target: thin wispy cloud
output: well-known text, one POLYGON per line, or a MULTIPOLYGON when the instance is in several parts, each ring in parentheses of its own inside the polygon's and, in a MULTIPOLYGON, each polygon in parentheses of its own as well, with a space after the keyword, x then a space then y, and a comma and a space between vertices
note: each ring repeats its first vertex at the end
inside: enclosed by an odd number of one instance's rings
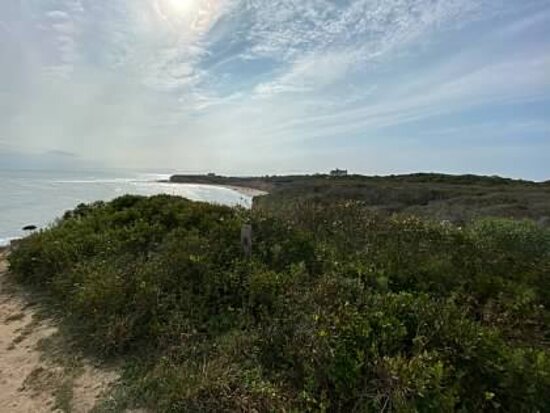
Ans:
MULTIPOLYGON (((427 155, 436 138, 440 147, 456 148, 457 141, 470 145, 471 152, 489 135, 492 143, 509 142, 511 133, 517 135, 525 153, 536 153, 540 163, 536 179, 550 174, 540 157, 541 143, 550 146, 549 129, 532 127, 545 122, 550 106, 550 2, 546 0, 437 0, 47 0, 38 2, 7 0, 0 5, 0 141, 22 154, 61 149, 109 165, 136 167, 166 167, 198 171, 215 169, 228 173, 306 172, 330 168, 351 152, 349 164, 359 172, 376 172, 371 164, 361 164, 359 154, 392 157, 385 141, 415 142, 407 147, 410 158, 418 158, 416 170, 430 170, 441 166, 427 155), (478 140, 460 141, 460 133, 478 134, 478 140)), ((533 168, 515 162, 501 172, 510 175, 533 174, 533 168)), ((513 155, 500 151, 499 165, 507 165, 503 157, 513 155)))

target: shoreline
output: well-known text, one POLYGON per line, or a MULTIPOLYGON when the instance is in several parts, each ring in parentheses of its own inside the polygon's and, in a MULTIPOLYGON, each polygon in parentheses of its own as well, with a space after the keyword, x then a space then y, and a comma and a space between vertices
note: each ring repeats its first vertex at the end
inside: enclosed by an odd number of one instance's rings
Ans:
MULTIPOLYGON (((235 185, 212 184, 206 183, 185 183, 171 182, 167 180, 159 180, 155 181, 147 181, 147 183, 156 184, 187 185, 191 186, 193 185, 198 186, 223 188, 231 190, 246 198, 250 198, 250 203, 255 197, 260 196, 267 195, 268 192, 253 188, 235 185)), ((22 234, 19 236, 8 236, 0 238, 0 253, 7 250, 19 241, 30 234, 22 234)), ((246 204, 248 205, 248 200, 246 204)))
POLYGON ((253 198, 257 196, 262 196, 267 195, 270 193, 269 192, 256 189, 248 187, 244 187, 231 185, 218 185, 212 184, 208 186, 213 186, 217 187, 230 189, 243 195, 248 196, 253 198))
POLYGON ((189 185, 204 186, 222 188, 229 189, 239 193, 239 194, 253 198, 257 196, 261 196, 268 195, 269 192, 249 187, 234 185, 227 185, 211 183, 204 183, 182 182, 174 182, 167 180, 157 181, 160 183, 175 185, 189 185))

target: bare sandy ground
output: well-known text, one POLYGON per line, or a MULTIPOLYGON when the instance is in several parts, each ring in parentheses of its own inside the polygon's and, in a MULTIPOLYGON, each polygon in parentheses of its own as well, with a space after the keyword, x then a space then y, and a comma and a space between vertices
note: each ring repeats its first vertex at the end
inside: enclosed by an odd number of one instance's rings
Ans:
POLYGON ((59 357, 52 357, 51 354, 63 355, 63 349, 55 349, 57 329, 52 321, 45 320, 37 316, 36 310, 29 303, 23 293, 9 283, 7 277, 6 252, 0 251, 0 413, 30 413, 70 411, 76 413, 86 413, 91 411, 101 395, 118 379, 116 372, 101 370, 92 366, 83 359, 73 358, 69 361, 59 357))
MULTIPOLYGON (((220 186, 222 187, 234 190, 242 195, 250 197, 254 197, 259 196, 266 195, 269 193, 268 192, 252 188, 246 187, 235 186, 223 185, 225 186, 220 186)), ((217 185, 212 185, 215 186, 219 186, 217 185)))

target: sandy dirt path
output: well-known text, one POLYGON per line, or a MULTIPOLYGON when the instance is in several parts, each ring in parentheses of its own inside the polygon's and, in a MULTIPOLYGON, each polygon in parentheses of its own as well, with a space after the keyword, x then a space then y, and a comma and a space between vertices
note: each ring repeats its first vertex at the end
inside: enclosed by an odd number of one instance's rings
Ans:
POLYGON ((22 292, 12 285, 7 278, 7 252, 0 252, 0 413, 22 413, 61 412, 86 413, 91 411, 103 392, 117 380, 117 375, 112 372, 97 369, 80 358, 71 357, 69 362, 61 357, 52 357, 51 354, 63 355, 63 348, 55 348, 57 341, 55 338, 57 330, 53 323, 38 316, 36 311, 22 292))

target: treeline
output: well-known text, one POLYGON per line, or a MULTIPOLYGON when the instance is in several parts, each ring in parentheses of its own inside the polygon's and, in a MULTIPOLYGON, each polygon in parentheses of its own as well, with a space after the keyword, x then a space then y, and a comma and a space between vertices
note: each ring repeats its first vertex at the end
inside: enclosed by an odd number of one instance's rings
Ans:
POLYGON ((116 391, 102 409, 118 412, 130 407, 145 407, 161 412, 287 411, 366 412, 378 411, 409 412, 550 411, 550 232, 529 221, 483 219, 461 226, 400 215, 377 214, 359 202, 343 201, 329 205, 305 201, 278 210, 257 208, 251 211, 188 201, 166 195, 149 198, 126 196, 111 202, 77 207, 53 227, 26 238, 10 256, 11 271, 18 282, 47 293, 83 346, 102 356, 125 361, 123 391, 116 391), (240 245, 240 228, 246 222, 253 226, 253 255, 245 258, 240 245))

